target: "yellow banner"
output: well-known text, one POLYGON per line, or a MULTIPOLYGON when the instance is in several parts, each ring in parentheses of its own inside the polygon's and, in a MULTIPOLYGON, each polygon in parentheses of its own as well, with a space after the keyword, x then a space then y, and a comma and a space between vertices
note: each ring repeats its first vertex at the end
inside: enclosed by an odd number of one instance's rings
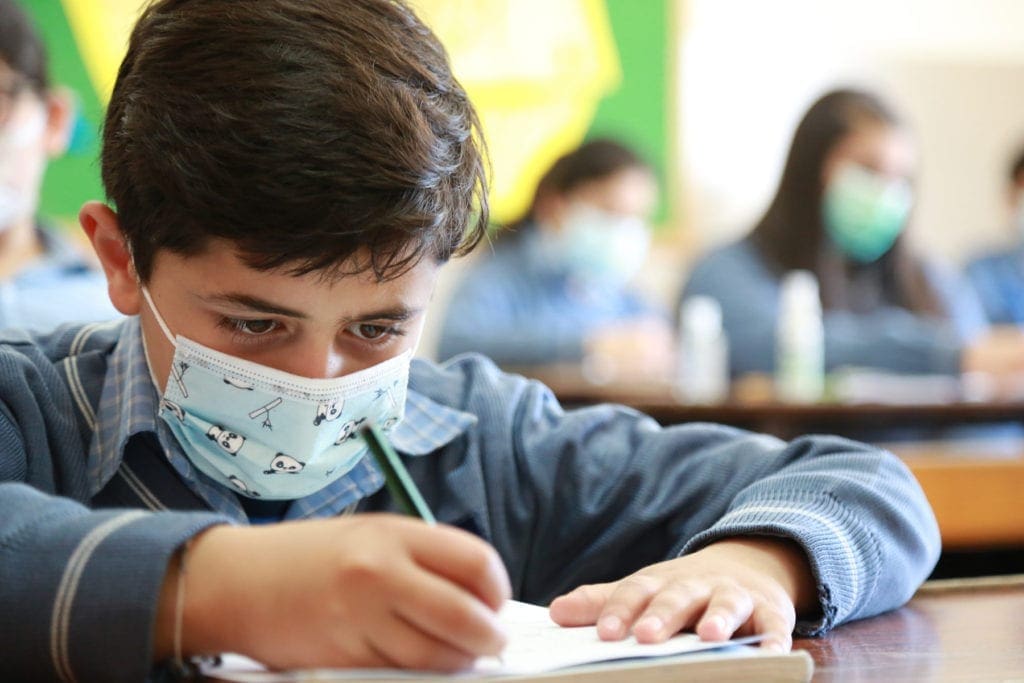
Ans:
MULTIPOLYGON (((591 123, 599 100, 619 85, 621 71, 604 0, 414 0, 413 7, 446 45, 455 71, 479 111, 494 170, 491 196, 493 215, 498 222, 515 219, 527 206, 539 176, 556 157, 580 143, 591 123)), ((61 0, 87 70, 102 103, 107 101, 133 24, 141 8, 140 0, 61 0)))

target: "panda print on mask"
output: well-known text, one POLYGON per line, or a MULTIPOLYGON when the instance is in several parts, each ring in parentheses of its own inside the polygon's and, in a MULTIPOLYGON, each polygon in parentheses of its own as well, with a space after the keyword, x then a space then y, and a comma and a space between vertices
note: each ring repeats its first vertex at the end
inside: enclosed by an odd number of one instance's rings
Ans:
POLYGON ((344 405, 342 401, 337 401, 328 403, 320 403, 317 407, 316 414, 313 421, 314 426, 318 426, 323 423, 335 420, 341 416, 344 405))
POLYGON ((215 442, 223 449, 231 455, 237 455, 246 440, 244 436, 225 430, 221 426, 214 425, 209 428, 206 433, 207 438, 215 442))
POLYGON ((343 424, 338 436, 335 440, 335 445, 339 445, 356 438, 356 433, 358 426, 365 422, 365 418, 360 418, 357 420, 351 420, 347 421, 343 424))
POLYGON ((304 463, 290 456, 284 454, 278 453, 270 463, 269 469, 264 470, 264 474, 276 474, 281 473, 296 474, 304 468, 304 463))

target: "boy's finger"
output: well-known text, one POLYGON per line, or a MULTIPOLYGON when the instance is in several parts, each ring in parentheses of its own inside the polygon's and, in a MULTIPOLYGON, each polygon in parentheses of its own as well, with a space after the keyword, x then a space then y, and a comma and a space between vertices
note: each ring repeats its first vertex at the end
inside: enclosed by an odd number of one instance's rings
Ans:
POLYGON ((783 613, 771 605, 763 604, 756 608, 751 619, 754 633, 765 637, 760 644, 761 648, 776 650, 782 652, 788 652, 792 646, 792 634, 795 624, 795 610, 791 610, 787 613, 783 613))
POLYGON ((549 610, 552 620, 561 626, 567 627, 576 626, 587 626, 595 624, 615 586, 614 582, 613 583, 593 584, 581 586, 566 594, 558 597, 551 604, 549 610))
POLYGON ((637 618, 647 607, 651 599, 665 585, 662 580, 653 576, 642 574, 634 574, 617 583, 597 620, 597 628, 599 637, 604 640, 616 640, 624 638, 630 631, 637 618))
POLYGON ((699 615, 703 613, 710 597, 710 587, 703 583, 672 583, 657 593, 633 627, 633 631, 638 642, 647 643, 662 642, 696 621, 699 615))
POLYGON ((738 628, 751 617, 754 606, 753 600, 747 591, 729 586, 716 588, 710 597, 706 611, 699 621, 695 630, 703 640, 718 641, 729 639, 738 628))
POLYGON ((396 613, 379 632, 369 635, 368 639, 374 651, 388 660, 390 667, 420 670, 431 670, 454 671, 469 667, 476 660, 476 655, 425 632, 396 613))
POLYGON ((496 551, 479 538, 453 527, 428 527, 417 525, 416 529, 408 535, 410 551, 416 563, 430 572, 444 577, 473 594, 493 610, 497 611, 512 593, 507 572, 496 551))
POLYGON ((414 627, 444 643, 474 655, 495 655, 502 651, 507 641, 507 636, 495 612, 461 587, 442 577, 417 567, 400 590, 403 599, 395 602, 394 612, 414 627))

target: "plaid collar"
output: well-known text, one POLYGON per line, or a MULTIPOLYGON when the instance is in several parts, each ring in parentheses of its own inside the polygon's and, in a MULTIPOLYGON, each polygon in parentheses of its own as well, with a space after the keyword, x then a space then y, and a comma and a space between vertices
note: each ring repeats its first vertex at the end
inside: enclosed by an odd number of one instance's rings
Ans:
MULTIPOLYGON (((155 432, 167 458, 187 486, 213 509, 245 523, 249 519, 234 492, 215 482, 193 466, 163 420, 158 415, 159 395, 150 377, 138 317, 132 317, 123 322, 119 340, 110 357, 97 412, 97 425, 90 444, 88 466, 93 495, 99 492, 116 473, 122 462, 126 445, 132 436, 145 432, 155 432)), ((408 456, 422 456, 436 451, 456 438, 477 421, 475 416, 443 405, 410 388, 407 394, 405 418, 391 434, 392 443, 398 452, 408 456)), ((384 478, 371 458, 364 458, 351 472, 317 492, 291 503, 283 519, 299 519, 337 515, 361 499, 374 493, 383 486, 384 478)))

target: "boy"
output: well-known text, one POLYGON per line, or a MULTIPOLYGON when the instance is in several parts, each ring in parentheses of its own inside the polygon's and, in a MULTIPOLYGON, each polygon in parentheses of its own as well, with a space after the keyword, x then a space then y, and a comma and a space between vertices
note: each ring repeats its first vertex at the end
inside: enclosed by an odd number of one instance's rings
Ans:
POLYGON ((938 554, 937 527, 920 490, 897 459, 869 447, 830 437, 783 442, 708 424, 663 428, 633 411, 607 405, 565 414, 546 389, 469 355, 442 367, 410 359, 440 264, 480 240, 486 220, 485 181, 475 116, 436 39, 404 5, 390 0, 159 0, 141 15, 120 70, 105 123, 102 168, 112 207, 90 202, 80 216, 108 277, 110 299, 129 319, 116 325, 66 329, 45 337, 10 334, 0 362, 0 630, 15 679, 140 681, 163 661, 224 650, 245 653, 274 667, 373 666, 456 669, 503 646, 495 611, 506 597, 550 605, 561 624, 597 623, 602 637, 658 641, 685 627, 713 639, 761 631, 769 648, 788 649, 798 613, 800 633, 821 633, 842 620, 867 616, 901 605, 928 573, 938 554), (385 514, 394 506, 352 428, 366 419, 394 427, 389 434, 441 526, 385 514))

